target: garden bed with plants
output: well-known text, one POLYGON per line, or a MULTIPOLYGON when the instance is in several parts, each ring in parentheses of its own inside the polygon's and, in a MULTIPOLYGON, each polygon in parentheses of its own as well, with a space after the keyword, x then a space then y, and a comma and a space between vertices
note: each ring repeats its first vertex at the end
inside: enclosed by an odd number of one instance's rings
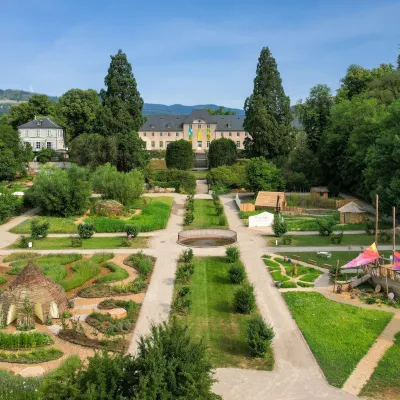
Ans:
POLYGON ((326 299, 323 295, 313 292, 288 292, 282 294, 293 316, 329 383, 334 386, 341 388, 359 362, 366 354, 372 345, 394 315, 383 311, 369 310, 339 303, 326 299))
POLYGON ((24 332, 14 334, 8 333, 0 333, 0 350, 14 350, 27 349, 46 346, 54 343, 51 337, 45 333, 37 332, 24 333, 24 332))
POLYGON ((76 254, 53 254, 42 256, 38 256, 34 253, 29 254, 34 257, 29 259, 25 257, 26 253, 16 253, 11 256, 5 257, 3 261, 8 263, 12 267, 7 273, 11 275, 18 275, 31 259, 33 259, 33 263, 43 270, 44 274, 55 282, 60 284, 67 292, 79 287, 99 275, 102 269, 102 264, 115 256, 111 253, 104 253, 96 254, 88 259, 82 259, 82 255, 76 254))
POLYGON ((232 367, 268 370, 272 370, 274 363, 272 350, 270 345, 273 335, 272 329, 265 324, 259 316, 255 301, 253 287, 248 284, 244 268, 239 259, 239 253, 232 257, 206 257, 202 258, 182 257, 177 269, 173 303, 172 308, 174 315, 189 326, 189 330, 195 337, 204 339, 209 348, 210 361, 214 367, 232 367), (253 344, 258 343, 261 354, 255 354, 253 344), (260 338, 259 343, 255 337, 260 338))
MULTIPOLYGON (((128 243, 125 236, 120 237, 93 237, 79 241, 79 238, 51 237, 42 238, 37 240, 27 239, 33 243, 31 250, 55 250, 79 248, 84 249, 103 249, 126 248, 148 248, 148 238, 140 236, 130 240, 128 243), (79 242, 74 241, 73 239, 78 239, 79 242)), ((19 239, 17 241, 6 248, 15 249, 21 248, 19 239)))
POLYGON ((322 273, 319 270, 301 265, 286 261, 282 258, 278 257, 271 258, 264 256, 263 260, 273 280, 278 283, 280 288, 295 288, 299 286, 302 287, 313 287, 315 282, 322 273))
POLYGON ((109 299, 102 302, 97 306, 101 310, 109 310, 115 308, 122 308, 126 310, 127 314, 125 318, 119 319, 114 319, 110 316, 102 313, 96 312, 93 313, 88 316, 85 322, 96 329, 108 336, 112 336, 116 334, 122 334, 127 333, 133 330, 140 310, 140 305, 131 300, 127 301, 109 299))
POLYGON ((61 358, 64 354, 62 351, 54 348, 50 348, 48 349, 41 349, 33 350, 28 352, 22 351, 8 352, 0 351, 0 362, 14 363, 29 364, 36 364, 50 361, 55 360, 61 358))
POLYGON ((192 229, 201 229, 212 228, 227 229, 229 228, 226 216, 225 215, 223 206, 218 196, 214 192, 212 200, 200 199, 195 199, 189 195, 185 203, 185 209, 184 228, 185 230, 192 229))
POLYGON ((37 216, 26 220, 21 223, 10 230, 10 232, 17 234, 31 234, 31 229, 30 225, 33 220, 37 220, 40 224, 45 223, 49 223, 49 227, 48 232, 51 233, 61 233, 59 234, 77 233, 77 224, 75 224, 75 217, 64 217, 66 218, 58 217, 37 216))
MULTIPOLYGON (((113 284, 113 285, 101 283, 94 284, 83 289, 79 292, 79 296, 85 298, 96 298, 127 295, 136 294, 144 291, 148 285, 154 265, 156 259, 154 257, 146 255, 140 252, 129 256, 124 262, 124 264, 133 268, 138 271, 139 275, 136 279, 129 283, 125 284, 113 284)), ((99 283, 99 280, 95 281, 99 283)))

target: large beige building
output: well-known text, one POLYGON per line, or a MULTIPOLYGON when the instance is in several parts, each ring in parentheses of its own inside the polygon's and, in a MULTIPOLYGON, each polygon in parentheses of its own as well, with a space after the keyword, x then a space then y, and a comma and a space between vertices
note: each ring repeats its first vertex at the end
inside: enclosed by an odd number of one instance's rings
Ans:
POLYGON ((164 150, 170 142, 177 140, 184 139, 192 142, 192 146, 195 151, 204 151, 208 149, 212 140, 218 139, 222 137, 228 138, 234 141, 239 149, 244 148, 244 140, 247 135, 243 128, 244 117, 236 115, 210 115, 205 109, 196 109, 189 115, 176 115, 148 116, 146 122, 141 128, 139 132, 139 137, 146 142, 146 146, 148 150, 164 150))

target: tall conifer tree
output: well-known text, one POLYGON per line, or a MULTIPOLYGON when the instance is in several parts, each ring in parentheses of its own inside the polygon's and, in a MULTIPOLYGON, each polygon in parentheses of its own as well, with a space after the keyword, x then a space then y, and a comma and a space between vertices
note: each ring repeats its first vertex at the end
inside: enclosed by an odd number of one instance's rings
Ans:
POLYGON ((244 129, 251 135, 245 139, 245 148, 249 156, 254 157, 262 156, 266 158, 276 158, 282 155, 287 155, 291 148, 292 138, 292 129, 290 125, 292 118, 290 111, 290 99, 285 94, 280 76, 275 59, 272 56, 268 47, 264 47, 261 52, 258 62, 254 84, 253 94, 246 99, 244 107, 246 115, 244 123, 244 129))
POLYGON ((111 133, 127 133, 133 131, 138 131, 145 121, 142 112, 144 102, 138 90, 135 78, 132 72, 132 65, 128 62, 126 54, 119 50, 115 56, 111 56, 111 61, 108 73, 105 78, 105 82, 106 90, 102 89, 100 93, 105 111, 104 116, 107 120, 106 124, 111 133))

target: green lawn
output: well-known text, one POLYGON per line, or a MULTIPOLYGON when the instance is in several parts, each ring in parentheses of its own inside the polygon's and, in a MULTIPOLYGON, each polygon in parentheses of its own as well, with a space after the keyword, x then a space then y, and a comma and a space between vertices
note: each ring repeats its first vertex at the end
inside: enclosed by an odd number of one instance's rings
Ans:
MULTIPOLYGON (((361 250, 359 246, 353 246, 352 249, 356 249, 358 247, 358 251, 335 251, 331 252, 331 259, 322 258, 317 255, 317 252, 296 252, 298 253, 290 252, 279 252, 280 255, 285 256, 291 257, 294 255, 300 256, 300 261, 306 262, 310 259, 316 261, 318 266, 323 267, 325 263, 335 267, 338 259, 339 261, 339 266, 343 265, 355 258, 360 254, 361 250)), ((392 251, 380 251, 380 254, 384 256, 388 258, 392 251)), ((366 246, 362 247, 365 251, 366 246)))
MULTIPOLYGON (((271 370, 274 364, 272 349, 268 353, 266 359, 258 359, 250 356, 245 336, 247 324, 251 316, 236 313, 233 308, 233 297, 239 285, 232 284, 228 276, 228 270, 231 265, 225 257, 207 257, 203 258, 196 258, 194 262, 194 273, 191 280, 190 289, 190 296, 192 303, 188 315, 177 317, 187 323, 194 336, 205 340, 209 347, 210 360, 214 367, 230 367, 271 370)), ((182 285, 176 285, 175 290, 179 290, 182 285)))
POLYGON ((30 234, 30 224, 33 218, 38 219, 41 223, 46 222, 50 222, 49 233, 77 233, 77 226, 78 225, 74 224, 75 218, 71 217, 72 218, 50 217, 33 217, 21 223, 10 230, 10 232, 18 234, 30 234))
POLYGON ((384 356, 379 362, 372 376, 360 393, 363 396, 367 396, 373 398, 391 400, 400 399, 400 331, 396 336, 394 345, 388 349, 384 356))
POLYGON ((371 346, 393 316, 393 314, 381 311, 364 309, 335 302, 327 299, 319 293, 290 292, 282 294, 292 314, 304 336, 309 346, 330 384, 341 388, 359 362, 365 355, 371 346))
POLYGON ((189 225, 185 225, 184 230, 191 229, 216 228, 222 229, 226 229, 229 227, 226 225, 219 225, 219 216, 217 215, 213 200, 194 199, 194 221, 189 225))
MULTIPOLYGON (((284 247, 287 246, 335 246, 332 242, 330 237, 326 237, 317 235, 309 235, 305 236, 292 236, 292 243, 289 245, 284 245, 282 242, 283 239, 269 236, 266 236, 267 246, 270 247, 276 247, 275 243, 278 239, 278 246, 284 247)), ((352 234, 348 235, 343 235, 343 239, 340 246, 370 246, 374 241, 374 237, 366 234, 352 234)))
POLYGON ((138 199, 132 207, 133 208, 142 209, 141 214, 136 215, 129 219, 123 219, 104 217, 90 217, 85 219, 85 222, 90 222, 94 223, 97 232, 109 233, 112 232, 124 232, 126 224, 134 225, 138 227, 141 232, 147 232, 165 228, 167 224, 171 210, 173 201, 173 198, 169 196, 161 196, 159 197, 145 197, 138 199))
MULTIPOLYGON (((93 237, 89 239, 82 239, 82 247, 72 247, 71 242, 71 238, 67 237, 60 238, 54 237, 49 238, 49 237, 38 240, 34 240, 32 250, 49 250, 72 249, 103 249, 124 248, 121 245, 123 236, 119 237, 93 237)), ((146 248, 148 245, 148 238, 144 237, 138 237, 133 239, 130 248, 146 248)), ((8 247, 10 249, 14 249, 18 248, 19 238, 17 241, 8 247)))

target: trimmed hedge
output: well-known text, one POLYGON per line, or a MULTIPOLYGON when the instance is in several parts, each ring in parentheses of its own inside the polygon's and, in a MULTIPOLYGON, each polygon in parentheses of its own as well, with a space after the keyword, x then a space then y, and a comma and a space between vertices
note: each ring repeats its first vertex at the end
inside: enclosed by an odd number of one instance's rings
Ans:
POLYGON ((236 162, 237 158, 237 148, 235 143, 233 140, 226 138, 220 138, 211 142, 209 149, 208 159, 210 168, 215 168, 221 166, 228 165, 232 165, 236 162))
POLYGON ((176 169, 168 169, 166 170, 160 170, 152 171, 149 183, 154 186, 169 187, 174 187, 177 192, 184 192, 188 193, 193 192, 196 188, 196 178, 194 174, 189 171, 187 171, 176 169))
POLYGON ((177 141, 174 141, 168 144, 166 151, 166 164, 168 169, 173 169, 186 170, 190 169, 194 167, 194 153, 192 147, 192 143, 188 141, 182 139, 177 141))

